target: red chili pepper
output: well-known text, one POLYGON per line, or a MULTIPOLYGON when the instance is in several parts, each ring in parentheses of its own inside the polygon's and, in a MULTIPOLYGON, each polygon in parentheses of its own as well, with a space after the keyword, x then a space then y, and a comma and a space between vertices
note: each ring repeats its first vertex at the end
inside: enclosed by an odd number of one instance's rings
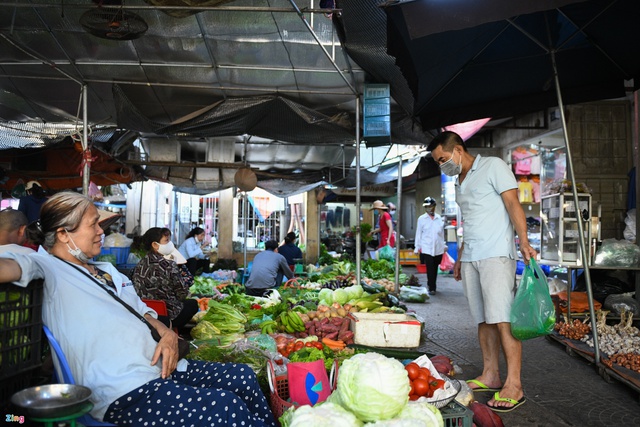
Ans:
POLYGON ((252 304, 251 307, 251 309, 255 309, 258 310, 262 308, 259 304, 252 304))

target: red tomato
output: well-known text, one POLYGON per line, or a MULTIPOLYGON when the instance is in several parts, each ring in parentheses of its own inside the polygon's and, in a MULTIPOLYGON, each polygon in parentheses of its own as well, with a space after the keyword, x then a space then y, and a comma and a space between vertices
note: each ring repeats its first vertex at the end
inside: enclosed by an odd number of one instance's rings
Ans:
POLYGON ((294 345, 294 350, 292 351, 297 351, 304 347, 305 343, 301 341, 297 341, 294 345))
POLYGON ((411 362, 413 363, 410 363, 405 366, 405 370, 407 371, 409 379, 412 381, 418 377, 418 373, 420 369, 419 365, 416 365, 418 364, 411 362))
POLYGON ((323 350, 323 344, 320 342, 313 342, 315 348, 320 349, 318 350, 323 350))
POLYGON ((414 393, 419 396, 426 396, 429 391, 429 384, 426 380, 421 378, 416 378, 413 382, 414 393))
POLYGON ((413 401, 417 400, 421 397, 415 394, 411 394, 409 397, 410 400, 413 401))
POLYGON ((307 347, 315 347, 313 343, 311 342, 306 342, 304 346, 307 347))
POLYGON ((409 394, 410 396, 415 393, 414 388, 413 381, 408 382, 410 383, 410 389, 409 394))
POLYGON ((420 367, 418 372, 416 378, 424 379, 424 380, 428 382, 428 381, 431 376, 431 374, 428 368, 420 367))

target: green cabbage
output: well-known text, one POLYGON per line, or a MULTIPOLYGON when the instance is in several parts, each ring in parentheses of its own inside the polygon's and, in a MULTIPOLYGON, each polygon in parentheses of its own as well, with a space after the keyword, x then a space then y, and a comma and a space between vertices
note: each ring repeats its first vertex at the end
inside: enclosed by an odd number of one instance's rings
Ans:
POLYGON ((432 425, 430 424, 425 424, 421 419, 401 418, 394 418, 394 419, 379 421, 371 423, 367 423, 365 427, 427 427, 432 425))
POLYGON ((420 420, 420 423, 426 427, 444 427, 444 421, 439 409, 438 409, 433 405, 426 402, 410 401, 396 417, 398 419, 409 419, 420 420))
POLYGON ((305 405, 295 410, 290 420, 289 427, 360 427, 364 424, 352 414, 340 406, 330 402, 326 402, 322 404, 314 406, 305 405))
POLYGON ((348 293, 349 297, 349 300, 352 300, 360 298, 364 292, 363 288, 360 284, 356 284, 345 288, 343 289, 348 293))
POLYGON ((352 412, 361 420, 366 422, 393 419, 406 405, 409 397, 410 385, 407 373, 402 363, 396 359, 388 358, 380 354, 371 352, 372 353, 357 354, 343 362, 338 379, 336 393, 346 409, 352 412))
POLYGON ((341 288, 340 288, 333 291, 333 302, 337 302, 342 305, 346 304, 351 298, 350 298, 348 293, 345 289, 341 288))
POLYGON ((332 289, 324 288, 319 291, 318 297, 320 301, 325 303, 325 305, 331 305, 333 302, 333 293, 332 289))

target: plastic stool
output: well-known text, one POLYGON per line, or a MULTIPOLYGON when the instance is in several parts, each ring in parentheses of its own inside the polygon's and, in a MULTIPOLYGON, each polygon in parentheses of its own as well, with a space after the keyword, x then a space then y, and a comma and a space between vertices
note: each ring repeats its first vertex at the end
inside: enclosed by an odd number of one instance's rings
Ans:
POLYGON ((302 264, 295 264, 294 268, 294 272, 295 276, 304 276, 308 275, 304 272, 304 265, 302 264))
POLYGON ((87 401, 77 412, 64 416, 51 418, 47 418, 31 417, 33 421, 44 423, 45 427, 54 427, 54 423, 63 422, 68 422, 70 427, 76 427, 77 425, 76 420, 89 412, 93 409, 93 402, 87 401))

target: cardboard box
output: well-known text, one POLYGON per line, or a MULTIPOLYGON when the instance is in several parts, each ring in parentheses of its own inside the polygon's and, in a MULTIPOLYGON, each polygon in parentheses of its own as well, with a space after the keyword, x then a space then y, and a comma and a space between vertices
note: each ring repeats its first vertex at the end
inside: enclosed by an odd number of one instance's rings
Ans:
POLYGON ((350 313, 351 324, 350 327, 354 334, 354 343, 370 346, 379 347, 413 348, 419 346, 422 328, 420 322, 414 318, 405 314, 389 313, 358 313, 350 313))

